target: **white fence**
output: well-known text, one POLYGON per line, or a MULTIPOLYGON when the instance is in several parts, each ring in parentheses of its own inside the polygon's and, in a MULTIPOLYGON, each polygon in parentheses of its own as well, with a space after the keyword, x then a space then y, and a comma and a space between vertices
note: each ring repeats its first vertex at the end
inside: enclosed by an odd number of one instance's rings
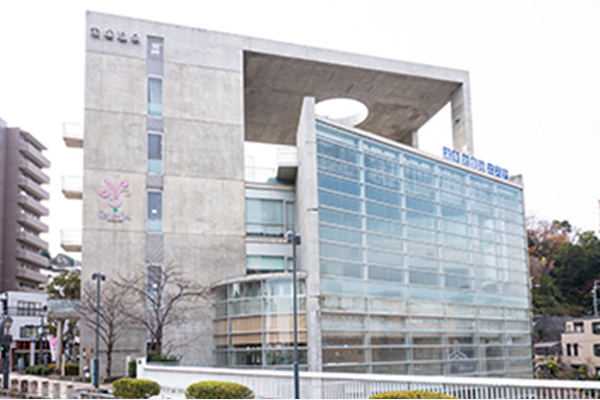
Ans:
MULTIPOLYGON (((600 382, 592 381, 571 381, 458 377, 440 376, 415 376, 368 374, 330 373, 300 372, 300 398, 347 399, 364 399, 378 393, 393 390, 427 390, 454 395, 460 398, 483 399, 547 399, 600 398, 600 382)), ((161 386, 163 395, 175 397, 183 397, 184 390, 191 383, 206 380, 217 380, 234 382, 246 385, 254 391, 256 398, 294 398, 292 372, 261 370, 208 368, 204 367, 183 367, 146 364, 144 359, 138 359, 137 373, 138 377, 157 381, 161 386)))

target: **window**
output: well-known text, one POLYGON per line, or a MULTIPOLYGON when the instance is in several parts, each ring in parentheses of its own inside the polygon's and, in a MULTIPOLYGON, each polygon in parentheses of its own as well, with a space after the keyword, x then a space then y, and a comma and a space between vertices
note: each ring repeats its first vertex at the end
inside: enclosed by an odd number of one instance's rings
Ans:
POLYGON ((594 355, 598 357, 600 357, 600 344, 594 344, 593 347, 594 351, 594 355))
POLYGON ((148 133, 148 157, 147 172, 159 174, 163 173, 162 172, 162 134, 148 133))
POLYGON ((595 334, 600 334, 600 322, 593 322, 592 325, 592 332, 595 334))
POLYGON ((246 258, 247 268, 247 274, 260 273, 277 272, 281 272, 285 271, 286 264, 283 256, 252 256, 248 255, 246 258))
POLYGON ((156 192, 150 191, 147 193, 148 203, 147 226, 147 231, 153 231, 162 232, 162 192, 156 192))
POLYGON ((577 358, 578 354, 578 344, 576 343, 574 344, 573 345, 573 350, 574 356, 576 356, 577 358))
POLYGON ((250 236, 260 236, 281 237, 286 231, 294 229, 294 203, 281 200, 246 198, 246 233, 250 236))
POLYGON ((574 325, 574 332, 581 333, 585 332, 584 331, 584 327, 583 322, 575 322, 574 325))
POLYGON ((37 302, 21 301, 17 301, 17 316, 35 316, 40 315, 41 309, 41 303, 37 302))
POLYGON ((148 265, 146 271, 146 283, 147 287, 146 291, 151 298, 157 299, 160 294, 161 290, 162 276, 162 266, 148 265))
POLYGON ((155 77, 148 77, 148 115, 155 116, 162 116, 162 79, 155 77))

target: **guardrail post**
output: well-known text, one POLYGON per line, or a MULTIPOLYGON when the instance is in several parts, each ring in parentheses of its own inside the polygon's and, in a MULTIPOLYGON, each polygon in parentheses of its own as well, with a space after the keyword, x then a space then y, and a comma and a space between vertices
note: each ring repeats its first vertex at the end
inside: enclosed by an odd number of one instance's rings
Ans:
POLYGON ((37 395, 38 393, 38 381, 34 379, 34 380, 31 381, 31 386, 30 393, 33 395, 37 395))
POLYGON ((60 399, 61 397, 61 393, 60 395, 61 389, 61 384, 59 383, 54 383, 52 386, 52 398, 55 399, 60 399))

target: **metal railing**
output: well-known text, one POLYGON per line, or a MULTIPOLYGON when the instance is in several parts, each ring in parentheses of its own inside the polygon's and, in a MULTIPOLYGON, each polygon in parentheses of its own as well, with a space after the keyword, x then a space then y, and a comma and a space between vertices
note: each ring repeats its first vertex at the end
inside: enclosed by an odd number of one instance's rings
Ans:
MULTIPOLYGON (((600 382, 592 381, 575 381, 489 378, 438 376, 415 376, 367 374, 300 372, 300 398, 347 399, 364 399, 378 393, 395 390, 426 390, 453 395, 461 398, 490 399, 582 398, 591 399, 600 399, 600 382)), ((162 394, 182 397, 185 389, 191 383, 206 380, 219 380, 239 383, 247 386, 253 390, 256 398, 293 398, 293 372, 257 370, 220 369, 216 368, 149 365, 142 359, 137 360, 137 377, 157 381, 162 387, 162 394)))

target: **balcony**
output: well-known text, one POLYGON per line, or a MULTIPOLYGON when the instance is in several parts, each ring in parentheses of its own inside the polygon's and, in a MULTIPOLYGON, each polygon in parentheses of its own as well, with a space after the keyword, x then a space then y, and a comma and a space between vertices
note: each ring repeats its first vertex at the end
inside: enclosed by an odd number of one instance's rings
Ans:
MULTIPOLYGON (((45 283, 49 280, 46 276, 35 270, 28 268, 20 267, 15 269, 15 273, 16 277, 24 280, 31 281, 38 283, 45 283)), ((45 257, 41 257, 46 259, 45 257)))
POLYGON ((82 199, 83 195, 83 181, 81 176, 62 176, 62 191, 67 199, 82 199))
POLYGON ((25 244, 35 248, 42 249, 48 249, 49 246, 47 242, 32 234, 24 231, 19 231, 16 235, 17 240, 25 244))
POLYGON ((32 216, 25 213, 21 213, 16 219, 23 225, 35 231, 40 232, 48 232, 49 228, 46 224, 37 219, 32 216))
POLYGON ((19 144, 19 150, 24 154, 30 158, 38 167, 43 168, 49 168, 51 164, 49 160, 35 147, 31 143, 21 142, 19 144))
POLYGON ((83 126, 81 124, 69 123, 63 123, 63 139, 67 147, 72 148, 83 148, 84 142, 83 126))
POLYGON ((23 176, 18 178, 18 184, 21 188, 29 193, 35 197, 45 200, 49 199, 49 193, 45 190, 38 184, 32 180, 23 176))
MULTIPOLYGON (((23 249, 17 249, 16 253, 16 257, 21 260, 28 262, 37 266, 47 268, 50 264, 50 260, 43 256, 32 251, 27 250, 23 249)), ((35 276, 44 276, 37 272, 36 271, 35 276)), ((24 268, 20 268, 16 271, 23 270, 27 270, 24 268)), ((40 280, 23 277, 26 279, 35 280, 40 280)))
POLYGON ((44 216, 49 216, 49 209, 44 206, 38 201, 27 196, 22 194, 18 196, 17 202, 25 209, 37 215, 44 216))
POLYGON ((82 252, 82 232, 79 230, 61 230, 61 247, 67 252, 82 252))
POLYGON ((19 168, 24 172, 30 176, 40 184, 48 184, 50 181, 50 177, 43 172, 36 164, 28 160, 21 158, 19 161, 19 168))
POLYGON ((297 157, 297 152, 296 148, 292 148, 278 147, 277 150, 277 179, 281 181, 294 181, 296 177, 297 168, 298 164, 297 157))

